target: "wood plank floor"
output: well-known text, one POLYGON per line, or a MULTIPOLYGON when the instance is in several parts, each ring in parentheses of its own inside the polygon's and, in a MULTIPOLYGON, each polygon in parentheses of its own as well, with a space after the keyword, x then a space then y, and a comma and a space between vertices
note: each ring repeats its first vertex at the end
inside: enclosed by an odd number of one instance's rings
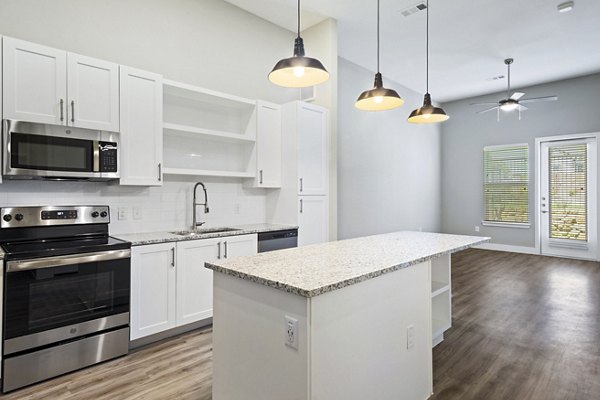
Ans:
MULTIPOLYGON (((600 400, 600 263, 478 250, 467 250, 453 256, 453 328, 447 332, 446 340, 434 349, 434 400, 600 400)), ((28 399, 91 400, 160 399, 211 400, 211 329, 193 332, 138 350, 125 357, 61 377, 2 396, 0 400, 28 399)))

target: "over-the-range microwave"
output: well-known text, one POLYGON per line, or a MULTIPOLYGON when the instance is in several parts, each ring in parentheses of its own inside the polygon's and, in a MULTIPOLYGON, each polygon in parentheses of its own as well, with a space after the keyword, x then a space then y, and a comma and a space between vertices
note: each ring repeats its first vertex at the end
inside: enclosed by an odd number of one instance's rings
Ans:
POLYGON ((2 176, 7 179, 85 180, 96 181, 102 181, 119 178, 119 133, 55 125, 26 122, 4 119, 2 123, 2 176))

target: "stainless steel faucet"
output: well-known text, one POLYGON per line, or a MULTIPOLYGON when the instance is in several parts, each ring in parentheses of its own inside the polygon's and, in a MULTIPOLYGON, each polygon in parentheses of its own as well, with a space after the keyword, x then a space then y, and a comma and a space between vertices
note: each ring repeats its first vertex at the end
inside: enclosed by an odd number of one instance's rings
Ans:
POLYGON ((201 182, 197 182, 194 187, 193 194, 193 224, 192 228, 195 232, 197 230, 198 226, 202 226, 205 222, 197 222, 197 206, 204 206, 204 214, 209 213, 208 201, 207 190, 205 185, 201 182), (197 203, 197 199, 196 194, 198 186, 202 186, 204 193, 204 203, 197 203))

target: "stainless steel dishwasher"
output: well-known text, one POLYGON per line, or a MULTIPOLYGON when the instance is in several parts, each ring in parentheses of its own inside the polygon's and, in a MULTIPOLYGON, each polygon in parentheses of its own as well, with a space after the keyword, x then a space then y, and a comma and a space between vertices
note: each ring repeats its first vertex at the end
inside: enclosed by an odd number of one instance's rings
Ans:
POLYGON ((290 248, 297 247, 298 237, 298 229, 287 229, 283 230, 259 233, 258 236, 258 253, 290 248))

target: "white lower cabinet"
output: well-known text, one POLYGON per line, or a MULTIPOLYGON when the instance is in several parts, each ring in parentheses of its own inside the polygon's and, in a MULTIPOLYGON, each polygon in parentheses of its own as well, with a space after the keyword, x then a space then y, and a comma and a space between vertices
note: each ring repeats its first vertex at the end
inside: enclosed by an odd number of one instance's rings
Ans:
POLYGON ((136 246, 132 248, 131 271, 131 330, 130 339, 133 340, 165 331, 172 328, 203 320, 212 316, 212 292, 213 288, 212 271, 204 267, 204 263, 220 259, 231 259, 242 256, 257 254, 257 234, 250 234, 217 238, 193 240, 170 243, 136 246))
POLYGON ((328 196, 299 196, 298 205, 298 246, 327 242, 329 233, 328 230, 328 196))

